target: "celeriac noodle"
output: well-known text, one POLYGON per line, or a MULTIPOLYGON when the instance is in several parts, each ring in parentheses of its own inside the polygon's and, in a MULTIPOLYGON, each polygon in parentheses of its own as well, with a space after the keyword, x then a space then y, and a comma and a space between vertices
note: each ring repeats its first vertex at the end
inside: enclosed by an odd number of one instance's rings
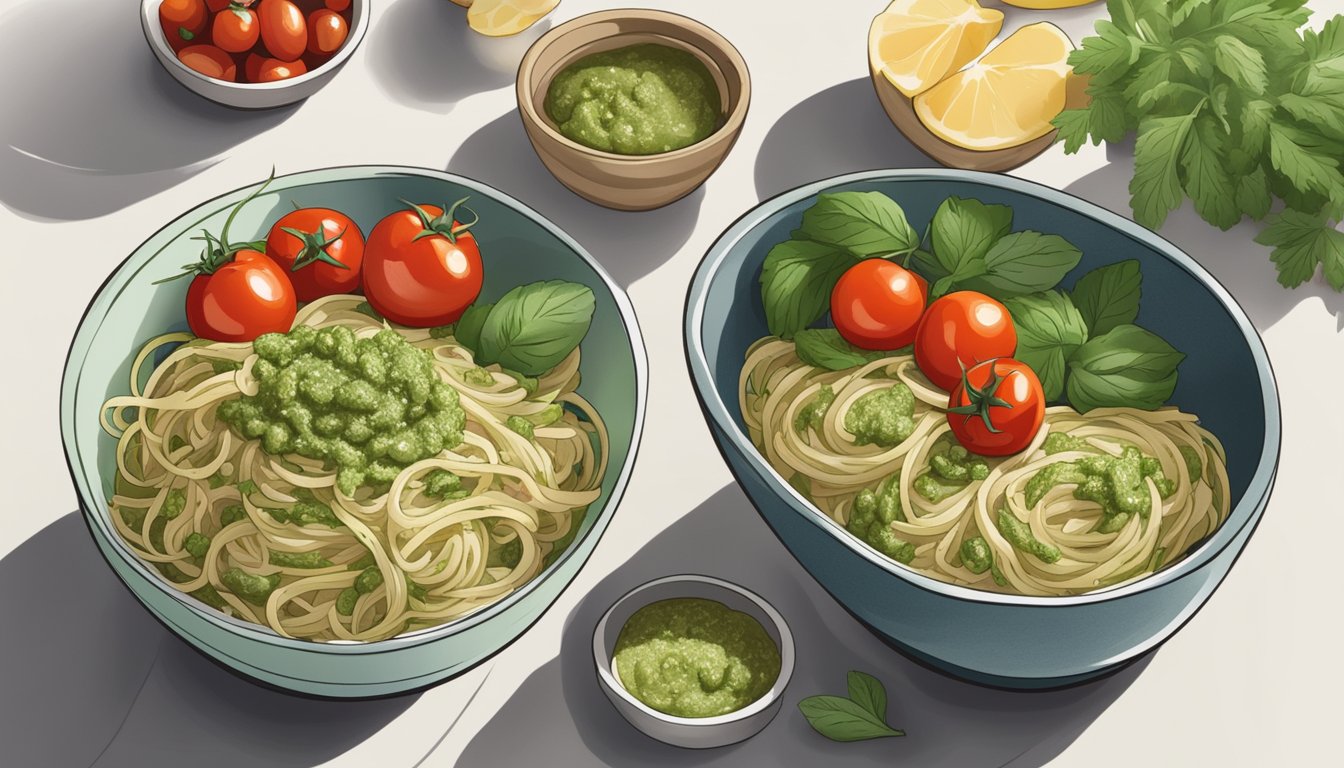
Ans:
MULTIPOLYGON (((396 329, 410 344, 431 354, 434 374, 457 391, 466 420, 462 444, 405 467, 381 494, 363 485, 347 496, 322 461, 295 455, 274 456, 232 430, 217 414, 220 404, 259 391, 251 369, 258 359, 251 343, 196 342, 176 347, 140 386, 141 369, 167 346, 193 340, 189 334, 168 334, 148 342, 131 365, 131 395, 111 398, 103 407, 103 427, 117 438, 118 485, 110 502, 112 523, 140 558, 160 569, 175 586, 238 618, 267 626, 284 636, 322 641, 373 641, 452 620, 504 597, 536 576, 570 540, 588 505, 598 500, 608 450, 606 429, 596 410, 578 393, 580 353, 578 348, 532 387, 496 366, 477 368, 468 349, 427 329, 396 329), (238 568, 249 577, 279 579, 262 604, 253 604, 227 588, 220 574, 238 568), (331 524, 283 522, 269 510, 292 506, 302 499, 330 508, 331 524), (553 403, 565 407, 559 421, 536 429, 533 441, 505 425, 510 416, 534 416, 553 403), (427 494, 425 478, 438 469, 455 473, 470 492, 463 498, 434 498, 427 494), (349 616, 337 609, 338 598, 369 571, 349 616), (221 514, 239 504, 246 514, 221 526, 221 514), (209 536, 208 551, 197 557, 188 545, 209 536), (164 503, 176 492, 184 507, 169 514, 164 503)), ((303 306, 293 325, 348 327, 358 339, 371 336, 389 326, 359 309, 362 296, 331 296, 303 306)))
POLYGON ((1199 426, 1195 416, 1170 407, 1150 412, 1131 408, 1101 408, 1082 414, 1063 406, 1047 408, 1043 427, 1025 452, 1001 459, 985 458, 989 474, 935 503, 914 489, 917 477, 928 470, 930 454, 954 442, 943 411, 949 397, 921 375, 910 354, 896 354, 844 371, 824 370, 800 361, 791 342, 768 337, 751 345, 740 379, 740 406, 750 437, 772 467, 802 491, 821 512, 846 526, 859 493, 896 473, 902 518, 889 523, 895 536, 914 547, 910 567, 940 580, 987 590, 1028 595, 1069 595, 1097 590, 1141 578, 1180 558, 1227 519, 1230 504, 1224 452, 1216 437, 1199 426), (1098 502, 1076 498, 1072 483, 1054 484, 1033 507, 1027 504, 1025 486, 1037 472, 1050 465, 1104 455, 1119 456, 1125 447, 1136 447, 1146 456, 1155 457, 1174 488, 1164 499, 1151 477, 1142 479, 1150 499, 1147 515, 1132 515, 1115 531, 1098 531, 1104 509, 1098 502), (905 383, 915 396, 914 431, 896 446, 857 445, 844 423, 849 408, 863 395, 892 386, 896 380, 905 383), (1060 553, 1052 563, 1014 546, 995 522, 1001 510, 1027 525, 1035 538, 1060 553), (961 561, 962 543, 981 536, 992 553, 993 569, 975 573, 961 561), (835 393, 817 428, 794 428, 799 416, 825 385, 835 393), (1048 455, 1043 446, 1051 431, 1086 442, 1048 455), (1198 479, 1193 479, 1182 448, 1198 458, 1203 468, 1198 479))

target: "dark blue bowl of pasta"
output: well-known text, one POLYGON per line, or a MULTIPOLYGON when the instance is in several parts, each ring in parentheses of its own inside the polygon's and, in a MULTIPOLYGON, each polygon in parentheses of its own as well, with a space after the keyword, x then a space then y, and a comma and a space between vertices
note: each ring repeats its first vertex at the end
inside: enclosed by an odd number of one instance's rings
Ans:
MULTIPOLYGON (((1277 390, 1263 343, 1237 303, 1200 265, 1166 241, 1123 217, 1061 192, 1011 177, 953 170, 868 171, 818 182, 768 200, 743 216, 717 240, 698 268, 688 294, 684 333, 688 363, 704 415, 728 465, 758 511, 791 554, 852 615, 904 654, 954 676, 982 684, 1021 689, 1041 689, 1077 684, 1120 669, 1170 638, 1206 603, 1247 544, 1266 506, 1276 473, 1281 431, 1277 390), (1082 251, 1081 261, 1059 283, 1065 289, 1090 270, 1125 259, 1136 259, 1142 271, 1142 302, 1136 322, 1186 353, 1166 412, 1191 414, 1183 428, 1218 438, 1204 444, 1226 467, 1218 493, 1225 494, 1226 517, 1202 532, 1183 551, 1161 558, 1159 570, 1085 590, 995 590, 897 562, 850 534, 837 515, 825 513, 772 464, 751 434, 761 435, 760 419, 743 413, 750 393, 743 365, 769 334, 761 292, 762 267, 769 249, 790 237, 820 193, 877 190, 899 203, 916 232, 922 232, 941 202, 952 195, 1012 207, 1015 229, 1060 234, 1082 251)), ((954 555, 939 554, 950 571, 967 575, 954 555)), ((1195 475, 1171 471, 1193 485, 1195 475)), ((1028 573, 1043 574, 1047 568, 1037 563, 1028 573)), ((935 556, 933 544, 919 552, 935 556)))

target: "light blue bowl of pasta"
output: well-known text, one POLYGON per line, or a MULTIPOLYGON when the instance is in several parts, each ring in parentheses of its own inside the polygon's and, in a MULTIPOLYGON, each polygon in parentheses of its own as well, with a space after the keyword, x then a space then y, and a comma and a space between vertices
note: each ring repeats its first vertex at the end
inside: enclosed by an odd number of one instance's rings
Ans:
POLYGON ((155 233, 114 271, 88 306, 71 345, 61 389, 61 430, 68 463, 86 523, 104 558, 141 604, 167 628, 214 661, 264 684, 308 695, 337 698, 381 697, 421 689, 454 677, 495 654, 528 630, 555 601, 587 561, 614 513, 628 481, 642 428, 647 382, 645 353, 632 306, 622 290, 578 243, 524 204, 486 185, 450 174, 417 168, 367 166, 317 170, 275 178, 263 195, 243 208, 232 228, 236 235, 260 233, 295 201, 345 211, 367 232, 383 216, 401 207, 398 200, 447 201, 468 197, 481 222, 472 230, 481 243, 486 276, 481 298, 492 301, 519 283, 555 279, 580 283, 592 289, 596 306, 589 332, 582 342, 579 392, 599 411, 606 425, 609 445, 599 499, 591 505, 571 545, 537 576, 498 601, 449 622, 372 642, 323 643, 285 637, 266 627, 230 617, 174 589, 134 554, 112 525, 108 504, 117 470, 116 441, 100 428, 100 408, 109 397, 126 393, 128 373, 137 350, 150 338, 186 327, 184 309, 187 280, 155 284, 198 256, 201 243, 189 239, 205 228, 217 232, 231 208, 256 187, 233 191, 194 208, 155 233))
POLYGON ((731 226, 708 251, 689 288, 684 330, 688 364, 703 411, 724 458, 758 511, 801 566, 859 621, 905 655, 948 674, 980 684, 1017 689, 1045 689, 1081 683, 1118 670, 1171 638, 1204 605, 1242 552, 1264 512, 1276 473, 1281 431, 1277 390, 1264 345, 1243 311, 1206 270, 1167 241, 1120 216, 1056 190, 1006 176, 952 170, 878 170, 837 177, 787 192, 756 207, 731 226), (1171 403, 1199 416, 1201 426, 1218 436, 1225 448, 1231 503, 1229 518, 1179 560, 1154 574, 1097 592, 1060 596, 1024 596, 980 590, 939 580, 880 555, 810 504, 769 463, 751 441, 739 405, 739 381, 748 347, 767 333, 759 281, 765 254, 798 226, 803 213, 822 192, 879 191, 899 202, 917 232, 922 231, 938 205, 950 195, 1013 206, 1015 228, 1060 234, 1083 251, 1082 261, 1062 285, 1095 267, 1128 258, 1138 259, 1144 276, 1139 322, 1187 353, 1171 403))

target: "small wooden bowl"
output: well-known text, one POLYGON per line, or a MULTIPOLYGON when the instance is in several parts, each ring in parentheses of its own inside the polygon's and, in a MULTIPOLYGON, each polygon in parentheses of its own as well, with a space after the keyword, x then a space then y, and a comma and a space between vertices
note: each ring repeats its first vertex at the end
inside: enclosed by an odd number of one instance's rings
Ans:
MULTIPOLYGON (((870 74, 879 100, 890 119, 908 140, 927 156, 948 167, 970 170, 992 172, 1006 171, 1024 164, 1043 152, 1055 142, 1058 131, 1053 130, 1045 135, 1021 145, 1004 149, 983 151, 969 150, 944 141, 926 128, 915 112, 912 99, 901 92, 870 61, 870 74)), ((1084 91, 1087 82, 1081 77, 1072 76, 1067 81, 1066 109, 1078 107, 1088 103, 1084 91)))
POLYGON ((563 185, 590 201, 613 209, 639 211, 668 205, 695 190, 720 166, 739 136, 750 102, 750 77, 744 58, 725 38, 703 24, 677 14, 652 10, 624 9, 587 14, 552 29, 536 41, 520 63, 516 89, 519 112, 527 134, 540 160, 563 185), (622 155, 588 148, 563 136, 544 111, 544 101, 552 80, 563 68, 582 56, 644 43, 655 43, 688 51, 706 65, 719 91, 723 125, 703 141, 678 150, 652 155, 622 155))

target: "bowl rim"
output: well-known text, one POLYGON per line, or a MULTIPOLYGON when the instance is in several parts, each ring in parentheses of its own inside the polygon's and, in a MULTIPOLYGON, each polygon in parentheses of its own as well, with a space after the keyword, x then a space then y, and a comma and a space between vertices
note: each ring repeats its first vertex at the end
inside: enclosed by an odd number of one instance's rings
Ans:
MULTIPOLYGON (((748 64, 740 52, 726 37, 702 22, 678 13, 657 9, 635 8, 619 8, 592 12, 576 17, 548 30, 531 45, 520 62, 516 76, 515 91, 519 110, 525 122, 536 126, 550 139, 580 155, 628 166, 636 166, 668 161, 693 155, 740 133, 748 113, 751 99, 751 78, 748 64), (633 19, 661 22, 674 29, 692 29, 712 43, 728 59, 741 81, 741 93, 725 115, 723 123, 713 133, 690 145, 672 151, 645 155, 627 155, 595 149, 579 143, 563 135, 548 123, 546 117, 537 112, 533 99, 536 87, 532 74, 541 53, 566 34, 598 23, 633 19)), ((698 50, 707 57, 712 58, 704 47, 678 38, 683 43, 698 50)), ((622 35, 614 35, 604 39, 615 39, 622 35)))
MULTIPOLYGON (((595 625, 592 644, 593 656, 600 682, 608 690, 649 718, 680 727, 706 729, 730 725, 753 717, 770 709, 783 695, 791 679, 796 663, 796 647, 791 630, 781 613, 760 595, 738 584, 716 577, 695 573, 682 573, 657 578, 631 588, 609 606, 595 625), (779 635, 780 672, 768 691, 742 708, 722 715, 699 718, 676 716, 652 708, 630 693, 620 681, 613 670, 614 656, 607 653, 604 640, 608 625, 618 609, 625 604, 638 601, 645 592, 665 584, 682 584, 686 583, 705 584, 740 596, 757 606, 775 627, 779 635)), ((643 601, 635 610, 651 605, 655 601, 643 601)), ((659 600, 676 598, 666 597, 659 600)))
POLYGON ((351 10, 352 24, 344 44, 326 61, 317 67, 298 76, 267 83, 248 83, 232 82, 209 77, 183 64, 169 44, 158 20, 157 9, 162 0, 142 0, 141 9, 142 30, 146 40, 163 66, 179 74, 185 74, 197 82, 239 93, 254 93, 282 91, 326 76, 343 66, 363 40, 370 25, 370 0, 352 0, 351 10))
MULTIPOLYGON (((693 386, 706 419, 740 452, 751 471, 782 501, 809 522, 834 537, 859 557, 919 589, 957 600, 985 604, 1047 608, 1103 603, 1156 589, 1198 571, 1228 547, 1245 526, 1253 522, 1272 489, 1281 446, 1282 430, 1279 397, 1272 366, 1260 335, 1236 300, 1205 268, 1166 239, 1109 210, 1051 187, 1003 174, 942 168, 934 169, 881 169, 842 174, 799 186, 762 201, 734 221, 711 246, 696 269, 686 297, 683 342, 693 386), (1227 312, 1247 343, 1256 366, 1265 417, 1265 443, 1245 493, 1224 522, 1194 551, 1173 566, 1124 585, 1076 595, 1060 596, 1029 596, 991 592, 945 582, 890 560, 856 539, 800 495, 762 456, 738 425, 719 395, 700 339, 709 287, 729 253, 746 234, 782 209, 839 186, 880 181, 953 181, 1001 189, 1041 200, 1097 222, 1162 254, 1210 291, 1227 312)), ((721 453, 727 457, 724 445, 716 438, 721 453)))
MULTIPOLYGON (((532 594, 544 580, 577 555, 579 542, 595 533, 594 549, 607 528, 598 529, 597 520, 614 515, 628 486, 635 465, 645 423, 648 394, 647 352, 631 300, 603 266, 567 233, 530 206, 489 185, 458 174, 412 166, 386 165, 348 165, 317 168, 274 176, 266 190, 279 193, 295 185, 357 181, 384 176, 400 177, 415 176, 456 184, 513 210, 544 229, 591 269, 611 295, 631 351, 635 383, 635 396, 630 448, 613 481, 608 499, 599 509, 592 527, 535 577, 502 598, 451 621, 377 641, 361 642, 322 642, 286 637, 266 626, 227 616, 178 590, 136 556, 107 524, 107 510, 101 510, 87 487, 79 445, 73 430, 75 395, 85 359, 98 327, 89 320, 102 318, 132 277, 162 252, 176 236, 151 253, 144 249, 171 229, 181 229, 180 235, 191 231, 194 224, 244 199, 264 182, 253 183, 212 197, 176 216, 153 233, 113 268, 97 289, 81 315, 67 352, 61 380, 59 417, 63 453, 84 520, 95 538, 104 538, 120 560, 160 592, 222 632, 286 649, 318 654, 361 655, 384 653, 419 646, 467 631, 499 615, 532 594)), ((171 622, 174 632, 196 635, 171 622)), ((167 624, 167 618, 150 609, 154 617, 167 624)), ((206 642, 219 654, 236 658, 206 642)), ((101 545, 96 549, 109 560, 101 545)), ((126 581, 113 566, 119 580, 126 581)), ((527 627, 542 617, 540 613, 527 627)))

